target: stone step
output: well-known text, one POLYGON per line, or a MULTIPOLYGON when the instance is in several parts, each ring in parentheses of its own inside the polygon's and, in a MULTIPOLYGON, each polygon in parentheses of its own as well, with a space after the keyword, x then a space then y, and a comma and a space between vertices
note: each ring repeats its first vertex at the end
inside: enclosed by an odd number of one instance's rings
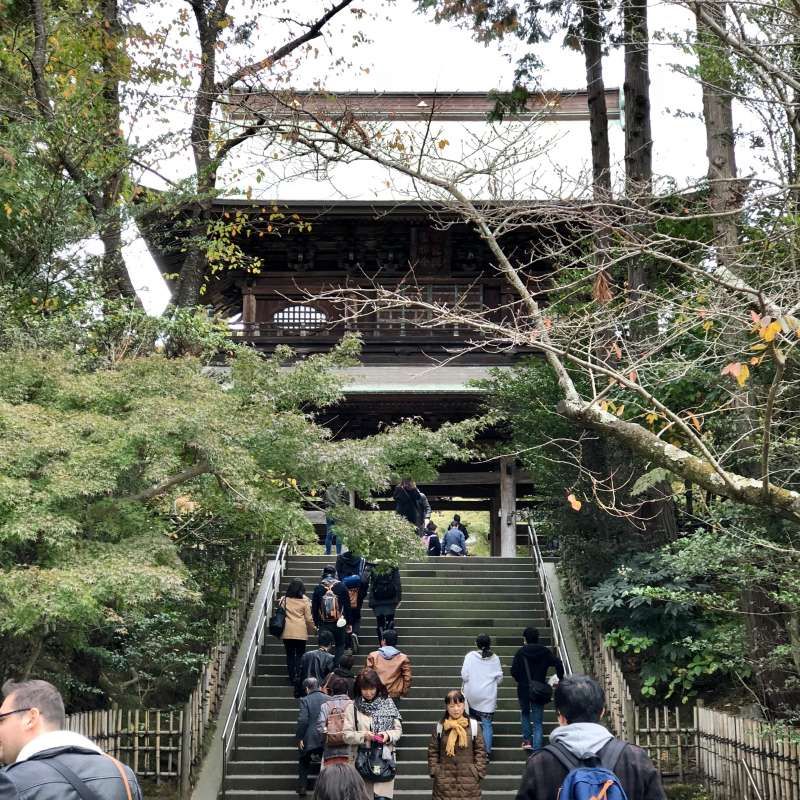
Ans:
MULTIPOLYGON (((459 649, 451 654, 444 653, 440 654, 436 651, 413 654, 412 671, 428 669, 433 670, 437 669, 454 670, 459 676, 463 662, 463 652, 459 649)), ((259 656, 259 667, 279 667, 284 668, 286 663, 284 653, 274 652, 259 656)))
MULTIPOLYGON (((253 790, 231 790, 226 792, 226 796, 232 800, 279 800, 297 800, 297 795, 286 790, 273 791, 253 790)), ((399 800, 431 800, 431 786, 423 790, 408 790, 394 789, 393 796, 399 800)), ((516 793, 518 786, 513 791, 501 790, 482 791, 481 796, 483 800, 508 800, 509 796, 516 793)), ((394 786, 399 786, 402 780, 402 776, 394 786)), ((520 780, 522 771, 520 770, 520 780)))
MULTIPOLYGON (((228 772, 229 775, 246 775, 250 776, 267 774, 293 772, 296 779, 296 773, 297 759, 293 760, 278 760, 270 762, 250 761, 231 762, 228 772)), ((496 759, 489 766, 489 770, 499 775, 506 773, 514 774, 519 762, 525 760, 520 748, 514 751, 515 758, 503 762, 496 759)), ((398 763, 402 765, 403 771, 413 775, 423 770, 427 777, 427 760, 409 760, 403 756, 409 755, 401 749, 398 753, 398 763)))
MULTIPOLYGON (((276 721, 288 721, 295 722, 298 715, 297 705, 286 706, 285 701, 280 706, 276 705, 258 707, 251 701, 248 705, 247 713, 244 721, 239 724, 243 726, 253 723, 276 721)), ((404 724, 408 722, 423 722, 429 724, 434 724, 437 716, 435 705, 429 702, 430 698, 416 698, 412 687, 412 694, 408 697, 401 700, 400 709, 404 724)), ((504 703, 502 698, 494 717, 495 726, 499 724, 514 724, 519 722, 519 710, 516 703, 516 697, 509 696, 504 703)), ((552 704, 545 712, 545 719, 555 722, 556 717, 552 704)), ((440 697, 443 701, 444 692, 440 697)), ((243 727, 239 729, 244 731, 243 727)))
MULTIPOLYGON (((240 733, 237 739, 238 748, 246 747, 258 750, 265 749, 276 746, 289 747, 294 744, 293 731, 293 726, 288 726, 284 723, 271 733, 260 732, 256 733, 240 733)), ((401 742, 404 748, 413 748, 426 749, 428 744, 433 726, 429 723, 420 724, 417 731, 404 732, 401 742)), ((505 734, 502 730, 493 737, 496 746, 505 748, 519 747, 521 741, 519 729, 512 732, 508 730, 505 734)), ((545 735, 549 734, 555 724, 549 726, 545 723, 544 727, 545 735)))
MULTIPOLYGON (((294 791, 298 780, 296 766, 293 772, 288 764, 284 770, 270 774, 243 774, 227 775, 226 784, 227 790, 294 791)), ((516 791, 519 787, 521 774, 511 768, 511 764, 506 765, 506 771, 494 771, 498 764, 491 764, 485 778, 481 783, 481 791, 516 791)), ((404 789, 409 790, 428 791, 429 795, 432 788, 432 781, 427 772, 427 764, 421 765, 411 773, 403 768, 402 749, 398 749, 398 776, 402 776, 404 789)))
MULTIPOLYGON (((292 741, 292 745, 284 744, 268 749, 257 747, 239 746, 235 752, 236 759, 228 763, 228 769, 232 774, 239 769, 249 773, 257 766, 265 772, 271 772, 275 763, 289 763, 293 758, 296 765, 297 749, 292 741)), ((520 748, 521 740, 517 740, 509 747, 493 746, 492 763, 507 763, 514 762, 524 765, 529 753, 520 748)), ((402 762, 411 765, 427 765, 427 742, 424 748, 417 748, 407 747, 404 737, 400 743, 402 747, 400 758, 402 762)))
MULTIPOLYGON (((419 703, 431 708, 430 699, 437 699, 442 701, 446 692, 453 688, 454 684, 459 688, 461 684, 460 680, 448 680, 446 676, 435 676, 434 678, 414 676, 411 691, 408 697, 404 699, 404 706, 419 703)), ((248 696, 248 705, 253 708, 268 708, 277 704, 283 705, 290 700, 294 703, 293 690, 287 683, 277 687, 274 682, 269 685, 253 685, 248 696)), ((517 697, 516 690, 516 684, 511 678, 507 677, 498 689, 498 696, 501 704, 517 697)), ((438 708, 438 704, 433 705, 438 708)))

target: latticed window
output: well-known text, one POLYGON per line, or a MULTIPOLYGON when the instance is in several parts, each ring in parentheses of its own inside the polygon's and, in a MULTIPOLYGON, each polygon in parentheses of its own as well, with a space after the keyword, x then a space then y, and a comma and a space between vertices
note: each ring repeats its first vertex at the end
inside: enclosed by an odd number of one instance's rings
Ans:
POLYGON ((327 315, 313 306, 301 305, 291 305, 283 308, 274 314, 272 318, 273 325, 277 328, 294 332, 301 332, 314 331, 324 327, 328 321, 327 315))

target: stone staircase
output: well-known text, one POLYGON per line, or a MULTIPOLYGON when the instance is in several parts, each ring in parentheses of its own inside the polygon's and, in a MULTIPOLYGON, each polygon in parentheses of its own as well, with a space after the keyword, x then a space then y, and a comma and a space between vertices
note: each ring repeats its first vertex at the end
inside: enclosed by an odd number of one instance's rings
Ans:
MULTIPOLYGON (((426 755, 429 738, 443 711, 445 692, 461 686, 460 671, 465 653, 474 648, 475 636, 483 631, 492 636, 493 650, 499 655, 506 676, 499 689, 499 702, 494 722, 494 756, 482 788, 483 797, 510 798, 517 791, 527 755, 522 749, 516 686, 509 673, 512 657, 522 642, 522 630, 529 624, 539 628, 543 644, 550 644, 539 584, 528 559, 472 558, 433 558, 406 564, 402 571, 403 601, 396 618, 400 649, 411 657, 414 682, 409 697, 402 701, 403 735, 397 750, 398 768, 395 795, 402 800, 428 800, 433 785, 428 776, 426 755)), ((270 636, 260 657, 258 674, 248 696, 246 714, 240 726, 237 744, 228 765, 224 789, 227 798, 265 797, 286 800, 296 799, 297 753, 293 736, 298 706, 286 681, 283 644, 270 636)), ((324 566, 336 559, 323 556, 291 556, 288 561, 282 588, 293 578, 302 579, 310 596, 324 566)), ((377 647, 374 615, 365 603, 362 619, 360 652, 355 669, 362 668, 366 654, 377 647)), ((545 709, 545 737, 556 724, 552 705, 545 709)))

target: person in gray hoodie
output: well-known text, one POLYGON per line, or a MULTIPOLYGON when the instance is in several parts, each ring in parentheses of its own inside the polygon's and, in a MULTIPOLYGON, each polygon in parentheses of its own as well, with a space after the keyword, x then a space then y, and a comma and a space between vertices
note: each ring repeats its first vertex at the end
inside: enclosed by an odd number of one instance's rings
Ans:
POLYGON ((605 694, 599 684, 587 675, 572 675, 561 680, 555 690, 555 704, 560 726, 550 735, 550 745, 532 754, 529 759, 516 800, 549 800, 556 797, 570 768, 600 766, 610 769, 617 777, 629 800, 666 800, 658 770, 644 750, 629 743, 611 744, 618 741, 600 722, 605 710, 605 694))
POLYGON ((321 707, 329 698, 326 694, 320 691, 318 679, 314 678, 307 678, 302 685, 305 695, 300 701, 295 737, 299 753, 298 758, 298 781, 297 794, 302 797, 312 788, 309 781, 309 774, 312 763, 321 761, 323 746, 322 736, 317 729, 317 724, 321 707))

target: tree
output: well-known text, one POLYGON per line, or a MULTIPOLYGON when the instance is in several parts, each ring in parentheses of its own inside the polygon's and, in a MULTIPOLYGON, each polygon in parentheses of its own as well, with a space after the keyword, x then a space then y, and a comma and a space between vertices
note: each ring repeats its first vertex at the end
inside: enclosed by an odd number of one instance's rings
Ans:
MULTIPOLYGON (((343 386, 331 368, 353 362, 359 342, 348 339, 330 354, 296 361, 286 348, 269 359, 229 343, 224 327, 186 310, 157 321, 132 308, 108 306, 101 319, 90 306, 81 318, 66 314, 28 315, 15 324, 6 313, 0 326, 0 350, 4 366, 0 380, 0 624, 4 673, 52 675, 62 684, 74 666, 76 680, 123 700, 135 682, 141 694, 166 688, 149 684, 155 661, 181 675, 175 686, 187 687, 186 678, 197 665, 197 649, 213 634, 213 622, 227 605, 234 569, 254 551, 285 536, 297 542, 309 540, 312 530, 303 510, 331 483, 344 483, 368 502, 402 476, 429 478, 443 461, 470 457, 470 441, 483 423, 475 420, 430 431, 410 421, 360 441, 333 441, 331 432, 315 422, 315 411, 339 402, 343 386), (174 663, 153 644, 153 619, 164 614, 172 617, 174 636, 183 641, 174 663), (229 354, 221 376, 203 365, 221 349, 229 354), (182 340, 180 359, 164 355, 175 338, 182 340)), ((419 538, 398 532, 389 550, 372 535, 372 512, 351 512, 343 535, 364 545, 364 555, 399 561, 419 551, 419 538)), ((94 703, 87 688, 70 694, 77 703, 94 703)))
MULTIPOLYGON (((179 208, 189 213, 187 227, 192 243, 182 264, 174 288, 174 301, 178 307, 192 307, 199 303, 208 267, 207 246, 213 200, 219 193, 218 179, 225 162, 234 150, 252 138, 271 134, 270 127, 265 117, 257 117, 244 127, 227 119, 232 94, 265 78, 277 86, 288 79, 292 68, 285 64, 290 55, 308 58, 312 50, 310 44, 321 37, 334 18, 352 6, 353 0, 340 0, 322 4, 322 9, 311 13, 309 21, 295 21, 290 3, 278 2, 273 10, 280 21, 276 38, 284 39, 280 44, 264 48, 262 42, 250 39, 260 16, 272 4, 268 2, 257 3, 252 9, 231 10, 229 0, 217 0, 211 3, 200 0, 187 0, 194 26, 190 26, 188 16, 183 19, 185 31, 194 38, 196 52, 187 56, 190 63, 197 65, 198 83, 189 99, 191 119, 188 141, 194 162, 193 197, 187 203, 184 191, 178 193, 179 208), (226 50, 235 54, 223 60, 226 50), (285 74, 277 73, 278 67, 284 67, 285 74), (237 56, 244 48, 245 56, 237 56)), ((352 8, 354 14, 361 15, 360 9, 352 8)))
MULTIPOLYGON (((4 111, 2 125, 23 137, 22 150, 2 167, 17 180, 32 166, 21 162, 31 160, 48 171, 54 184, 64 186, 64 196, 77 194, 84 204, 103 246, 102 263, 96 277, 103 293, 110 297, 135 296, 122 256, 122 214, 120 204, 131 154, 122 134, 122 84, 130 75, 130 64, 125 55, 125 32, 116 0, 107 0, 86 4, 68 3, 55 6, 44 0, 6 4, 0 12, 0 22, 6 53, 0 68, 11 102, 4 111)), ((20 214, 28 201, 25 184, 19 182, 6 198, 6 216, 20 214)))

